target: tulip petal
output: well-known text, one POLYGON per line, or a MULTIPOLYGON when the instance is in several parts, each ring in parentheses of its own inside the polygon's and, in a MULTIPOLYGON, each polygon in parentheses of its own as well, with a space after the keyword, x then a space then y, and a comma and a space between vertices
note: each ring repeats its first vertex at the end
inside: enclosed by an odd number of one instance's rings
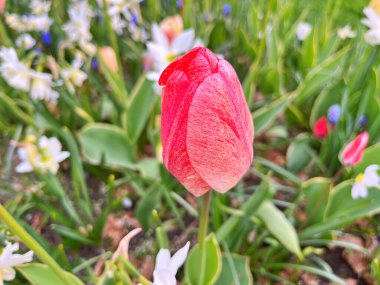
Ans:
POLYGON ((253 125, 248 108, 246 104, 241 86, 236 74, 232 67, 225 60, 219 60, 218 73, 215 73, 205 79, 199 86, 196 91, 189 110, 187 138, 187 149, 190 159, 192 165, 204 180, 214 189, 219 192, 224 193, 235 185, 245 173, 252 162, 253 152, 252 148, 253 138, 253 125))
POLYGON ((197 85, 190 82, 185 73, 181 71, 173 71, 170 75, 169 84, 163 89, 162 102, 162 129, 161 131, 163 147, 163 160, 165 165, 171 174, 175 176, 188 190, 196 196, 201 196, 210 189, 209 185, 205 182, 195 170, 191 164, 188 156, 185 142, 187 130, 188 112, 191 101, 197 85))

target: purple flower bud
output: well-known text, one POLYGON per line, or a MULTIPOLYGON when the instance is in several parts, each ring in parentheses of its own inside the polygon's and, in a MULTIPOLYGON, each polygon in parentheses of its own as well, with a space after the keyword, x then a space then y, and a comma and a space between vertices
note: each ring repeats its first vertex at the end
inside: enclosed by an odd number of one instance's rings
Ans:
POLYGON ((337 104, 335 104, 331 106, 330 107, 328 110, 328 119, 330 123, 330 124, 335 125, 339 120, 341 113, 341 109, 339 105, 337 104))
POLYGON ((52 38, 50 33, 48 32, 42 32, 41 38, 44 45, 46 46, 50 46, 52 43, 52 38))
POLYGON ((97 59, 96 58, 92 58, 91 63, 91 67, 93 70, 97 72, 99 69, 99 63, 97 59))
POLYGON ((224 17, 225 16, 229 16, 231 14, 231 10, 232 10, 231 6, 228 2, 227 4, 224 4, 222 9, 224 17))
POLYGON ((177 0, 176 5, 178 9, 182 9, 183 7, 183 1, 181 0, 177 0))
POLYGON ((359 123, 361 128, 365 126, 367 122, 368 117, 366 117, 368 116, 364 114, 362 115, 361 116, 359 120, 359 123))
POLYGON ((133 25, 138 26, 138 18, 136 14, 132 13, 132 19, 131 20, 132 24, 135 24, 133 25))

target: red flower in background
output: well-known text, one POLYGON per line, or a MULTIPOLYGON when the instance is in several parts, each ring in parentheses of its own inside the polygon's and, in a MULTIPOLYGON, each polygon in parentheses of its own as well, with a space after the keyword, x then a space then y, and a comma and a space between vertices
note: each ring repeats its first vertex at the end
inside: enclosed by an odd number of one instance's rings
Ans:
POLYGON ((319 119, 318 119, 313 128, 313 132, 314 136, 315 136, 322 139, 326 137, 328 133, 328 121, 326 117, 324 116, 319 119))
POLYGON ((226 61, 219 58, 206 48, 198 47, 189 52, 169 65, 163 72, 159 80, 159 84, 164 86, 162 98, 162 127, 163 161, 168 170, 195 196, 200 196, 212 189, 222 193, 233 187, 241 178, 252 163, 253 155, 253 122, 238 78, 232 66, 226 61))
POLYGON ((350 166, 354 165, 360 162, 361 161, 363 152, 367 145, 369 139, 369 135, 368 132, 364 131, 365 132, 360 133, 353 141, 346 145, 341 154, 340 157, 342 164, 350 166))

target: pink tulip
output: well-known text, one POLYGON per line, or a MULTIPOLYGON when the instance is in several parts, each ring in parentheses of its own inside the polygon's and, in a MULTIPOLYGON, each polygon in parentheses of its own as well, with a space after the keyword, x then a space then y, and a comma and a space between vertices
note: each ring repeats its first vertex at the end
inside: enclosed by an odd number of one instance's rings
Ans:
POLYGON ((4 12, 6 5, 6 0, 0 0, 0 15, 4 12))
POLYGON ((118 65, 116 56, 115 52, 112 47, 108 46, 104 46, 104 47, 99 48, 99 55, 102 60, 105 64, 112 72, 117 73, 118 71, 118 65))
POLYGON ((159 85, 164 85, 162 99, 162 128, 163 160, 166 167, 185 187, 189 191, 196 196, 201 196, 211 189, 224 193, 234 186, 242 177, 252 162, 253 156, 253 123, 250 112, 246 103, 242 88, 236 73, 231 65, 226 61, 219 58, 206 48, 198 47, 192 50, 169 65, 163 72, 159 80, 159 85))
POLYGON ((363 152, 367 145, 369 138, 369 133, 365 131, 360 134, 351 142, 347 145, 345 147, 342 152, 340 157, 341 161, 344 165, 350 166, 355 165, 361 161, 363 152))

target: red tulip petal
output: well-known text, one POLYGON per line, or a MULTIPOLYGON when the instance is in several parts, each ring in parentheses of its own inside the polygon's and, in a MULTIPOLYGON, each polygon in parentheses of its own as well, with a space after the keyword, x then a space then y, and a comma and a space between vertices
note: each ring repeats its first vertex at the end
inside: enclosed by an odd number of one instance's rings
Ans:
POLYGON ((194 95, 189 112, 187 138, 186 142, 188 154, 192 165, 204 180, 214 189, 219 192, 225 192, 234 186, 242 177, 252 162, 253 152, 252 148, 253 138, 253 125, 248 108, 245 101, 242 89, 236 74, 232 67, 226 61, 220 60, 218 67, 218 73, 215 73, 205 79, 199 86, 194 95))
POLYGON ((350 165, 354 165, 361 161, 362 157, 362 153, 366 147, 369 137, 368 132, 363 132, 360 134, 351 142, 345 147, 342 153, 342 160, 344 164, 350 165))
POLYGON ((168 85, 163 89, 162 102, 162 132, 163 154, 163 160, 166 167, 186 188, 189 191, 196 196, 202 195, 211 188, 200 176, 191 165, 187 152, 185 140, 186 138, 188 114, 189 107, 197 85, 190 82, 184 72, 173 70, 170 75, 170 79, 168 85))

